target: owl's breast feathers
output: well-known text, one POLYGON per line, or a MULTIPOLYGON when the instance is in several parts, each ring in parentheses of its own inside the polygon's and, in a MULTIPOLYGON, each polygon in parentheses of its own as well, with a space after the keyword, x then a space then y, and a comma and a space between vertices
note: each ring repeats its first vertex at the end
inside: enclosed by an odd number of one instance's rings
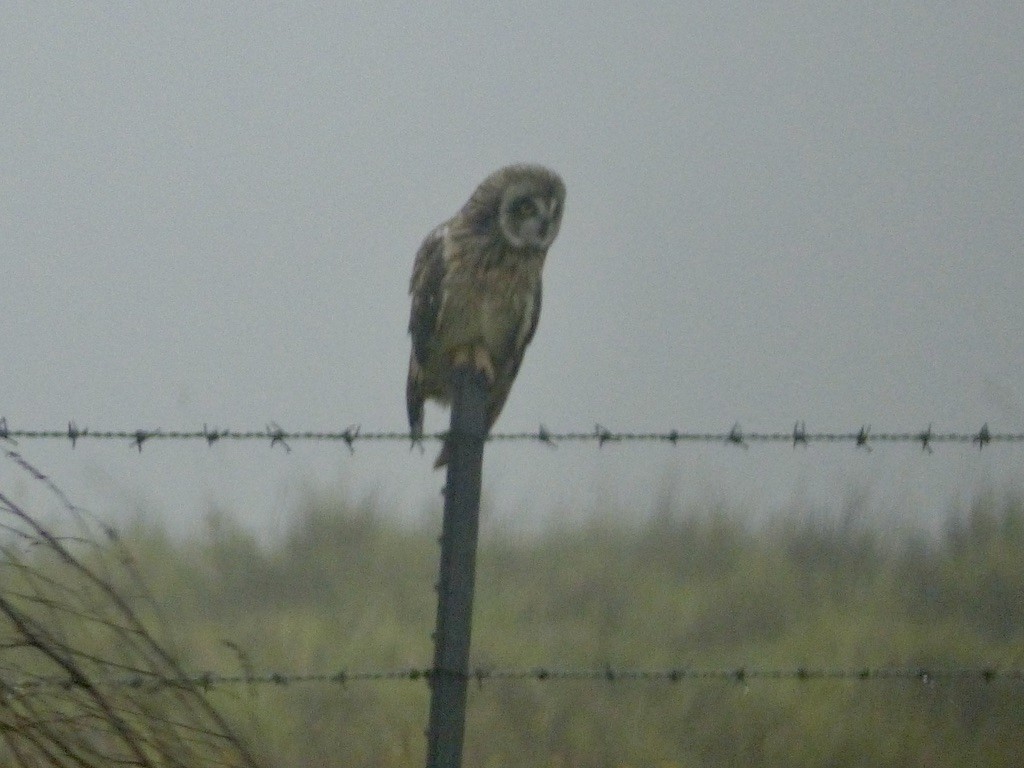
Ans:
POLYGON ((439 334, 446 349, 467 345, 483 344, 497 367, 501 367, 507 359, 521 353, 532 336, 536 323, 534 308, 539 302, 543 254, 515 252, 501 245, 485 249, 463 248, 454 243, 446 251, 446 270, 442 285, 442 303, 438 324, 439 334))

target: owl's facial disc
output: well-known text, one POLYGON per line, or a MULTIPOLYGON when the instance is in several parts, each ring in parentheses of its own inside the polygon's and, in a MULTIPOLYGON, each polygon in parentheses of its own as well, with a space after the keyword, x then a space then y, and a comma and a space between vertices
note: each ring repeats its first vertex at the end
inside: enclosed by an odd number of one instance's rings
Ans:
POLYGON ((529 190, 524 190, 519 194, 513 189, 503 198, 500 214, 500 223, 503 234, 514 247, 546 250, 554 240, 558 232, 561 214, 559 197, 536 194, 529 190))

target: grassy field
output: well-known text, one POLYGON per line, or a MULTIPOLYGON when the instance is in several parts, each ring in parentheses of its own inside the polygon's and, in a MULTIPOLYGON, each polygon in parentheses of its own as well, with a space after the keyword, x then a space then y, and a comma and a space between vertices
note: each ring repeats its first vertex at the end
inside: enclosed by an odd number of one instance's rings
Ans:
MULTIPOLYGON (((421 526, 399 525, 383 510, 327 498, 309 498, 283 537, 264 544, 229 515, 215 514, 191 539, 174 538, 160 523, 142 520, 116 532, 84 516, 56 490, 73 529, 56 538, 1 494, 4 534, 0 541, 0 764, 107 765, 114 758, 151 765, 369 766, 402 768, 423 765, 428 691, 423 679, 216 685, 207 690, 173 686, 149 687, 147 674, 174 678, 183 674, 325 674, 430 667, 440 519, 421 526), (104 680, 139 674, 140 684, 110 687, 104 680), (23 683, 72 677, 71 686, 23 683)), ((809 669, 1010 670, 1024 668, 1024 501, 1018 496, 989 494, 950 514, 940 533, 898 533, 872 525, 855 504, 842 515, 782 515, 753 527, 740 514, 719 510, 680 512, 667 503, 659 513, 633 525, 603 509, 531 534, 494 531, 486 520, 478 561, 472 664, 483 669, 809 669)), ((1003 675, 861 679, 484 680, 470 688, 465 765, 489 766, 661 766, 1017 766, 1024 732, 1024 679, 1003 675)))
MULTIPOLYGON (((1024 667, 1024 503, 992 494, 951 515, 942 534, 896 535, 861 524, 780 518, 753 529, 730 513, 682 514, 671 510, 637 527, 615 523, 606 514, 583 526, 552 527, 534 536, 485 535, 479 556, 472 663, 489 667, 746 668, 1024 667)), ((878 766, 1019 766, 1024 720, 1024 680, 712 681, 490 681, 471 687, 465 765, 506 766, 878 766)), ((327 672, 430 666, 438 532, 393 525, 377 510, 321 498, 307 503, 282 541, 264 546, 228 516, 214 516, 204 532, 187 541, 173 540, 159 526, 140 524, 125 533, 186 667, 199 671, 327 672)), ((272 766, 421 766, 428 696, 425 682, 395 681, 217 687, 210 694, 272 766)))

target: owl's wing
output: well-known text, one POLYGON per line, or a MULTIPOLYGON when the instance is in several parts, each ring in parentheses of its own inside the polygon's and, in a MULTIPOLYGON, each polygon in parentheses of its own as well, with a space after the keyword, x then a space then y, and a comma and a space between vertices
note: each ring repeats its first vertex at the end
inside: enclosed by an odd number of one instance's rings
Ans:
POLYGON ((490 393, 488 404, 489 425, 492 426, 497 419, 506 401, 524 357, 525 351, 535 334, 541 310, 542 298, 542 284, 538 281, 529 300, 530 304, 522 324, 513 340, 511 352, 506 358, 503 364, 496 373, 495 381, 490 393))
POLYGON ((428 234, 416 254, 409 290, 412 297, 409 330, 412 340, 412 345, 407 382, 407 410, 411 431, 415 437, 422 433, 424 394, 422 387, 421 368, 425 365, 430 342, 437 328, 443 296, 442 282, 445 271, 443 253, 446 225, 442 225, 428 234))

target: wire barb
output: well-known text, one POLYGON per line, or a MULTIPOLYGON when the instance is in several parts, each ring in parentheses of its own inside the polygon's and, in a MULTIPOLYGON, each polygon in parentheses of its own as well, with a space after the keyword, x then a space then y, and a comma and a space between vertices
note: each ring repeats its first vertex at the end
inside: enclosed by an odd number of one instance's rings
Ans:
POLYGON ((808 447, 806 428, 805 422, 799 421, 794 424, 793 433, 793 448, 795 449, 799 445, 803 445, 805 448, 808 447))
POLYGON ((596 424, 594 432, 599 448, 603 447, 604 444, 609 441, 616 441, 621 440, 621 437, 613 434, 610 430, 601 426, 600 424, 596 424))
POLYGON ((919 434, 918 438, 921 442, 923 451, 924 451, 932 455, 933 451, 930 444, 933 436, 932 431, 932 425, 930 422, 926 431, 919 434))
POLYGON ((987 423, 984 423, 974 440, 978 445, 980 451, 991 441, 991 437, 987 423))
POLYGON ((222 433, 215 429, 210 431, 206 423, 203 424, 203 436, 206 440, 208 446, 212 446, 214 442, 220 439, 222 433))
POLYGON ((537 438, 541 443, 545 444, 554 449, 557 449, 557 444, 553 441, 549 430, 542 424, 540 424, 538 429, 537 438))
POLYGON ((83 430, 79 430, 75 422, 72 419, 68 424, 67 436, 71 443, 72 449, 75 449, 78 438, 88 434, 88 429, 83 430))
POLYGON ((341 433, 341 439, 345 442, 351 456, 354 454, 354 442, 359 438, 360 426, 358 425, 353 425, 348 427, 345 431, 341 433))
POLYGON ((856 447, 863 447, 868 452, 872 452, 872 448, 868 443, 869 433, 871 428, 868 424, 867 426, 862 426, 856 436, 856 447))
POLYGON ((731 443, 747 449, 748 447, 744 440, 742 430, 738 422, 735 423, 726 437, 726 440, 731 443))
POLYGON ((275 445, 279 444, 283 446, 286 453, 290 453, 291 449, 285 439, 286 435, 284 431, 279 425, 274 422, 270 422, 267 426, 267 434, 271 439, 270 446, 272 450, 275 445))
POLYGON ((137 448, 139 453, 141 453, 143 444, 145 441, 158 432, 150 432, 141 429, 134 431, 133 440, 133 445, 137 448))

